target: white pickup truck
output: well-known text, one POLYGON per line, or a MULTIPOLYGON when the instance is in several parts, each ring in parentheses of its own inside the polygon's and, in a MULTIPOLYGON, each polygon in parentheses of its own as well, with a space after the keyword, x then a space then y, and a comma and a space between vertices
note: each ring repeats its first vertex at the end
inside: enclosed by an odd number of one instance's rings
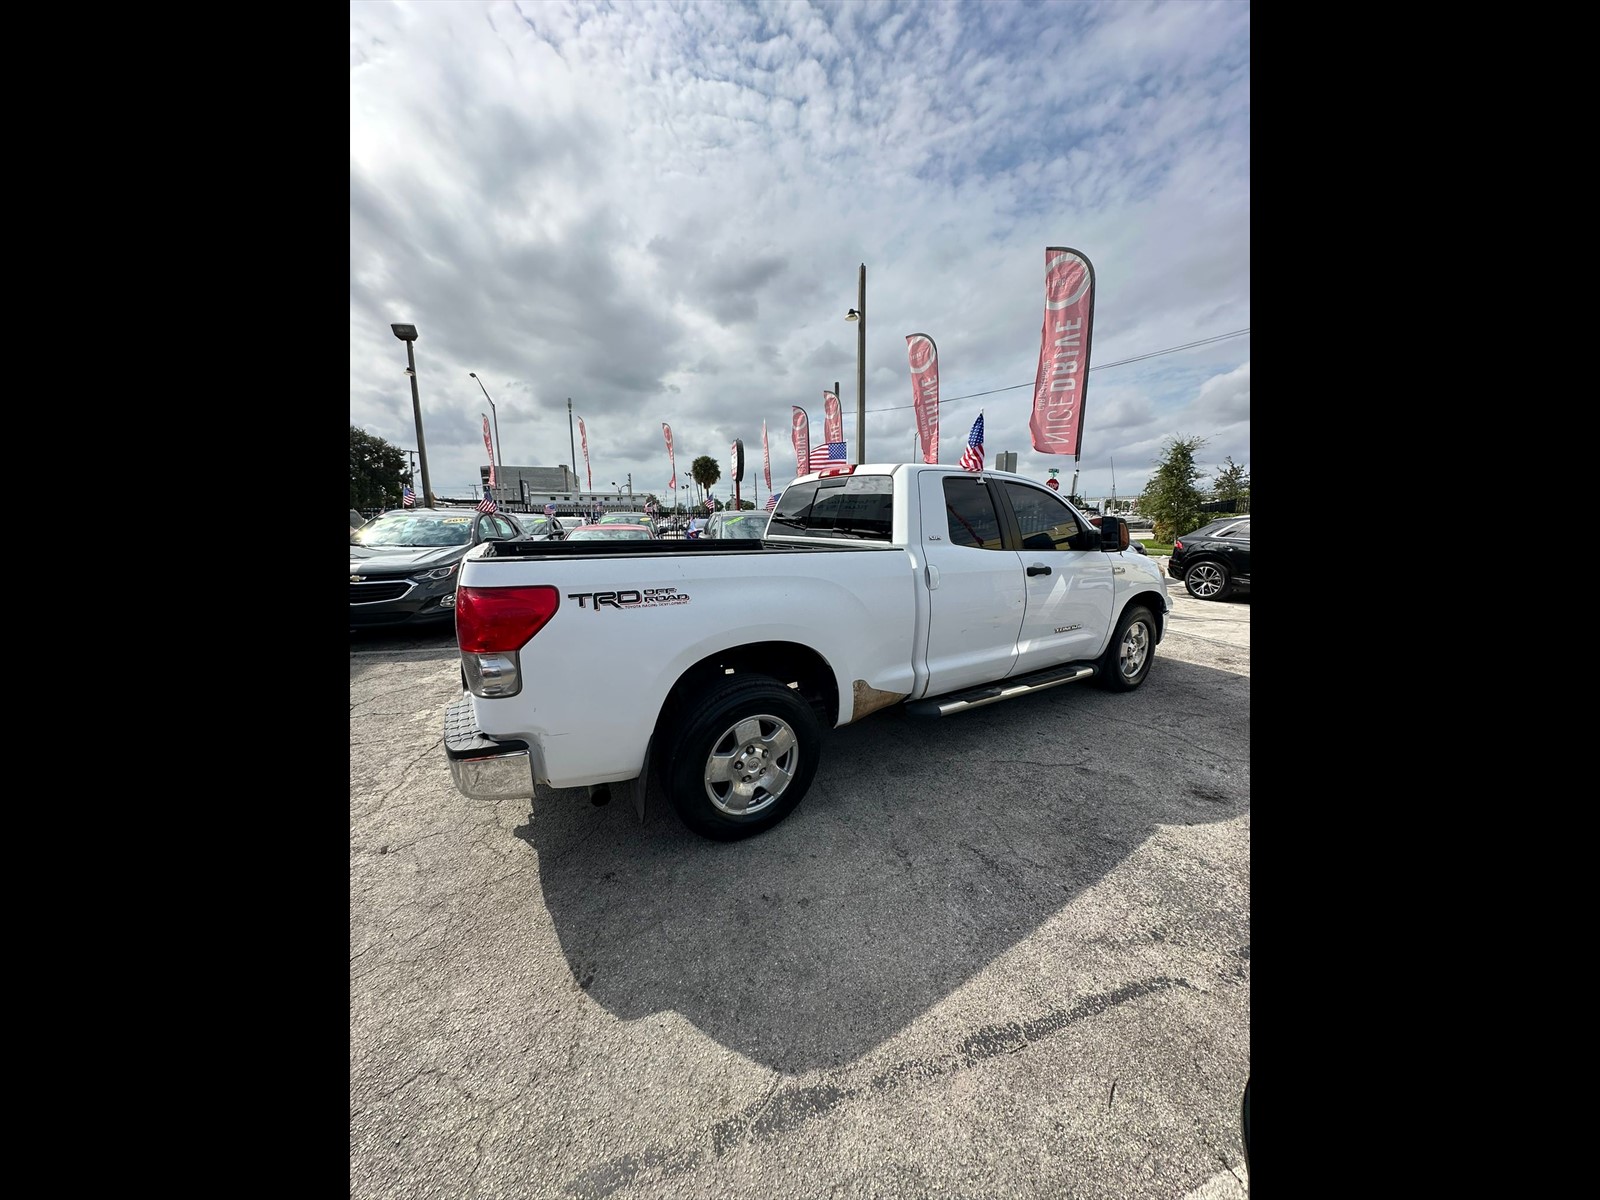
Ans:
POLYGON ((1050 489, 1015 474, 919 464, 837 466, 802 477, 784 489, 762 540, 487 542, 463 559, 454 603, 464 692, 445 712, 445 748, 456 789, 473 799, 534 798, 536 785, 595 790, 630 780, 641 818, 651 770, 687 827, 709 838, 732 840, 763 831, 783 819, 802 800, 818 769, 824 732, 898 703, 915 715, 940 717, 1083 679, 1125 693, 1146 679, 1171 608, 1164 577, 1153 561, 1130 550, 1126 523, 1107 516, 1100 528, 1050 489))

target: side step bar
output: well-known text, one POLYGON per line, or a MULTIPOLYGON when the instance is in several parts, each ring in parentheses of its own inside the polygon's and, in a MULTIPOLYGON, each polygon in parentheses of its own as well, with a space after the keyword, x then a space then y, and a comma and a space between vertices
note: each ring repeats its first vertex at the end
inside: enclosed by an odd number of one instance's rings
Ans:
POLYGON ((1093 664, 1083 663, 1050 668, 997 683, 956 692, 933 698, 909 702, 904 707, 910 715, 921 717, 944 717, 975 708, 1089 678, 1098 672, 1093 664))

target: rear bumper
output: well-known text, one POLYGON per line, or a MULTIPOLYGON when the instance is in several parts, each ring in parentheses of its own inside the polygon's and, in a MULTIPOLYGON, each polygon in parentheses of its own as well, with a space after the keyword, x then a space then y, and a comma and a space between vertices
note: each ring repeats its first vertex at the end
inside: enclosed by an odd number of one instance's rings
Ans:
POLYGON ((534 797, 532 761, 528 743, 518 740, 496 741, 485 736, 477 727, 471 694, 464 694, 447 707, 445 718, 445 750, 456 789, 467 798, 475 800, 529 799, 534 797))

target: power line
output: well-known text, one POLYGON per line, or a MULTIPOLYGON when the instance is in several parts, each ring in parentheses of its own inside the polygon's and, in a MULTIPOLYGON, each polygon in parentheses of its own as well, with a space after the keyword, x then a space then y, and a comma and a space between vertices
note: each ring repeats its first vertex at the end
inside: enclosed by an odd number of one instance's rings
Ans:
MULTIPOLYGON (((1091 366, 1088 371, 1103 370, 1204 345, 1250 333, 1250 328, 1240 330, 1161 350, 1135 356, 1110 363, 1091 366)), ((1007 391, 1034 387, 1033 382, 940 399, 941 408, 944 403, 1002 393, 1007 391)), ((869 409, 876 412, 893 411, 914 408, 915 404, 869 409)))

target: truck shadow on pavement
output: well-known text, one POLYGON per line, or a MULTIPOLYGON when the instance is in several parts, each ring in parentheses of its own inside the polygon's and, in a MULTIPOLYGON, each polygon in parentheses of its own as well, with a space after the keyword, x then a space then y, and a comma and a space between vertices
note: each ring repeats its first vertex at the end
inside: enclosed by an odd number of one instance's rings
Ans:
MULTIPOLYGON (((626 794, 595 808, 582 790, 541 790, 517 835, 537 852, 543 897, 578 988, 621 1020, 673 1010, 720 1044, 775 1070, 793 1074, 850 1064, 904 1028, 1104 879, 1162 827, 1233 819, 1249 812, 1249 678, 1180 661, 1163 660, 1137 694, 1121 697, 1078 685, 940 720, 915 719, 896 708, 829 734, 813 790, 785 822, 752 840, 718 845, 688 833, 654 783, 642 827, 626 794)), ((1150 944, 1149 927, 1192 907, 1192 920, 1248 944, 1248 892, 1236 911, 1218 912, 1214 896, 1162 884, 1161 913, 1092 910, 1088 928, 1056 937, 1059 946, 1150 944)), ((1087 964, 1056 958, 1051 969, 1092 991, 1087 964)))

